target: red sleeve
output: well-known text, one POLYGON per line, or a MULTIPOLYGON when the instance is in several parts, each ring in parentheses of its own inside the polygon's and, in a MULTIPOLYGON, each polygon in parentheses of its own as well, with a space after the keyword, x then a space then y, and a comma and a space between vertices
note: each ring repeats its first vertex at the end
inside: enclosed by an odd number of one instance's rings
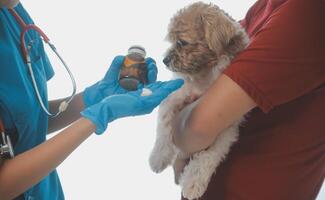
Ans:
POLYGON ((248 27, 250 22, 252 21, 252 17, 262 8, 265 7, 266 1, 268 0, 259 0, 258 2, 257 0, 247 12, 245 17, 243 17, 245 18, 239 21, 239 22, 241 26, 246 28, 247 27, 248 27))
POLYGON ((325 83, 325 3, 321 0, 288 0, 275 10, 265 22, 258 31, 255 31, 250 44, 232 63, 224 73, 242 87, 254 100, 263 111, 267 112, 278 105, 283 104, 302 96, 325 83))

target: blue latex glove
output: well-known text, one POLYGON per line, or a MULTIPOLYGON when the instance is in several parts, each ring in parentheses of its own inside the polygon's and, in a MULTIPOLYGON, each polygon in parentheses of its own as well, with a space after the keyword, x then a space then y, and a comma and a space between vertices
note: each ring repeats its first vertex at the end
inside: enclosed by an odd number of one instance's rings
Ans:
POLYGON ((180 79, 175 80, 164 82, 157 82, 150 84, 146 87, 152 91, 152 94, 148 96, 141 96, 142 88, 138 89, 137 91, 129 92, 124 94, 114 95, 107 97, 101 101, 101 102, 87 108, 81 112, 81 115, 86 118, 93 122, 96 126, 96 134, 102 134, 106 129, 108 123, 120 118, 131 116, 135 116, 139 115, 148 114, 152 112, 154 108, 158 106, 168 95, 179 88, 183 85, 184 81, 180 79))
MULTIPOLYGON (((127 92, 129 92, 120 86, 118 81, 119 77, 119 73, 125 57, 123 56, 118 56, 116 57, 115 57, 111 65, 104 78, 93 85, 85 89, 84 93, 83 94, 83 99, 85 107, 88 107, 95 104, 99 102, 106 97, 109 96, 117 94, 123 94, 127 92)), ((146 61, 148 72, 148 80, 149 84, 155 82, 157 77, 157 69, 155 61, 151 58, 147 58, 146 61)))

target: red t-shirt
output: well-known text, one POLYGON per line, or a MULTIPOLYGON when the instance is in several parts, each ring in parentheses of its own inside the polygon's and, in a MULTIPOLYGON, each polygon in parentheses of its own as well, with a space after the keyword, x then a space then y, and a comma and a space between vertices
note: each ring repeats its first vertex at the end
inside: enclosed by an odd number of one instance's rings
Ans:
POLYGON ((202 200, 315 200, 325 176, 325 2, 321 0, 259 0, 249 11, 242 23, 251 38, 251 44, 238 56, 224 73, 233 80, 251 96, 258 106, 246 116, 247 121, 241 125, 239 141, 233 146, 227 158, 217 169, 202 200))

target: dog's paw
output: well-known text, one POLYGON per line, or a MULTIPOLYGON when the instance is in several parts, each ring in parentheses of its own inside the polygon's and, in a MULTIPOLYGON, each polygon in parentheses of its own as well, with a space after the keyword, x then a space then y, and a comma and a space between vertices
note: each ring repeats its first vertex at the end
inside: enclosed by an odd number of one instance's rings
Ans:
POLYGON ((169 166, 170 162, 171 161, 167 159, 163 159, 159 154, 151 154, 150 158, 149 159, 149 163, 152 171, 156 173, 160 173, 169 166))
POLYGON ((182 193, 184 197, 190 200, 194 200, 199 198, 203 195, 206 190, 206 186, 203 185, 197 182, 192 182, 183 186, 182 193))
POLYGON ((180 179, 180 184, 182 188, 182 195, 186 198, 190 200, 194 200, 200 198, 204 194, 206 190, 208 185, 207 182, 201 182, 203 181, 199 179, 194 176, 190 177, 189 176, 185 177, 183 175, 180 179))

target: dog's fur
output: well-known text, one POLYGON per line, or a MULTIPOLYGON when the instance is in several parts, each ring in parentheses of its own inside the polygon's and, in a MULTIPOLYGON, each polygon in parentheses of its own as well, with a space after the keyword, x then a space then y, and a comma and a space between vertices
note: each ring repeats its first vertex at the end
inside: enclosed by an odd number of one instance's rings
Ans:
MULTIPOLYGON (((191 5, 179 11, 172 19, 169 28, 169 33, 167 39, 173 44, 168 51, 164 61, 168 68, 175 73, 175 77, 182 77, 185 81, 184 86, 165 100, 159 108, 159 112, 156 142, 150 158, 150 163, 152 170, 158 173, 174 162, 176 157, 179 152, 172 142, 172 137, 174 128, 172 123, 180 111, 186 104, 186 102, 194 100, 194 96, 201 96, 220 75, 234 57, 248 45, 248 38, 245 32, 238 23, 215 5, 199 2, 191 5)), ((179 182, 182 188, 183 196, 189 199, 195 199, 201 197, 204 193, 207 187, 211 177, 217 167, 227 155, 231 146, 238 139, 238 128, 240 120, 228 128, 221 133, 213 144, 207 150, 194 154, 181 175, 179 182)))

